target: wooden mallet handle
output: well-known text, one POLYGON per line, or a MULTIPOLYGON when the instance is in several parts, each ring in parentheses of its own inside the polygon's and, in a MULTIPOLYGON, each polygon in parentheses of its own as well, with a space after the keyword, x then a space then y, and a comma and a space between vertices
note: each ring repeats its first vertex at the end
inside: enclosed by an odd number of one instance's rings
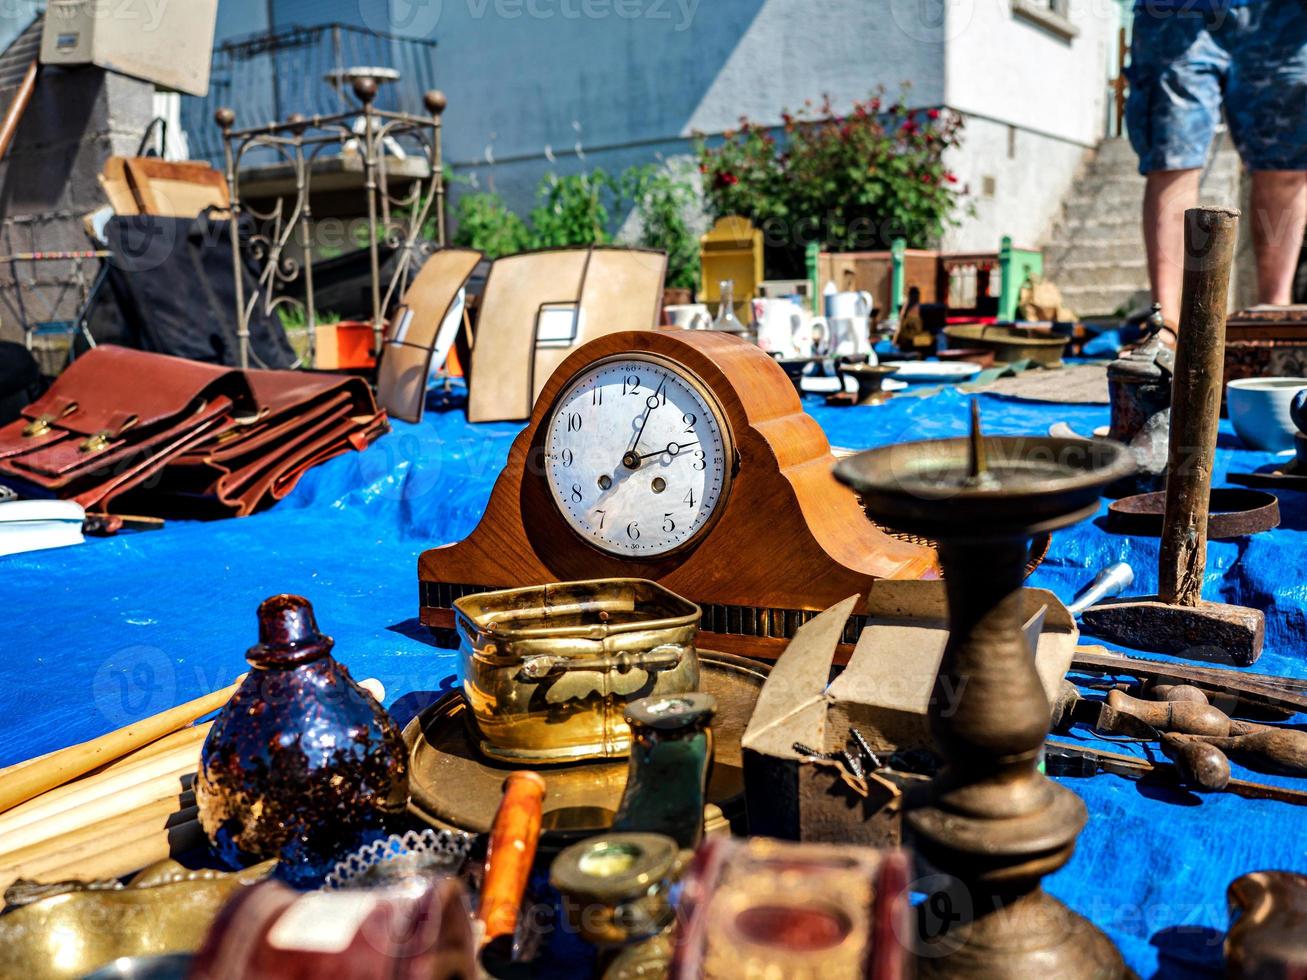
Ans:
POLYGON ((1182 296, 1173 379, 1165 513, 1159 556, 1159 598, 1166 604, 1192 607, 1199 605, 1205 568, 1210 495, 1221 398, 1229 282, 1237 236, 1239 210, 1219 207, 1197 207, 1184 212, 1184 262, 1182 296))
POLYGON ((483 945, 501 936, 511 936, 515 933, 521 903, 534 859, 541 830, 543 800, 546 790, 545 779, 531 770, 511 773, 505 783, 504 794, 492 825, 478 916, 484 925, 483 945))

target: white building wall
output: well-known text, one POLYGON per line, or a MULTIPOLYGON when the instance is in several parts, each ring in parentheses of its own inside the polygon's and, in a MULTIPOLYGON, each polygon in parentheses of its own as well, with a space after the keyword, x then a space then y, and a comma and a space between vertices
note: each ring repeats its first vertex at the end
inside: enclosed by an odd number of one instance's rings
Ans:
POLYGON ((1068 0, 1067 18, 1077 31, 1075 37, 1066 38, 1014 12, 1014 0, 947 0, 945 19, 945 103, 968 116, 964 146, 951 160, 960 180, 971 187, 974 213, 945 235, 944 247, 961 251, 996 249, 1000 235, 1010 234, 1017 245, 1038 246, 1052 228, 1066 194, 1086 160, 1086 152, 1101 140, 1106 120, 1108 64, 1115 49, 1120 13, 1115 0, 1068 0))
POLYGON ((1087 162, 1091 148, 981 118, 969 117, 966 122, 964 146, 950 155, 949 162, 961 185, 969 188, 970 213, 958 213, 959 225, 946 231, 942 244, 945 251, 996 251, 1002 235, 1010 235, 1018 247, 1040 247, 1058 216, 1071 184, 1087 162))

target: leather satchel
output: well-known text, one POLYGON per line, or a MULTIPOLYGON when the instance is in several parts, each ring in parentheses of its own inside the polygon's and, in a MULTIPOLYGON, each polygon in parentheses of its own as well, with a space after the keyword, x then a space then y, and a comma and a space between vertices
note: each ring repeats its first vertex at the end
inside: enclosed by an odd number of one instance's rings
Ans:
POLYGON ((74 361, 47 393, 23 410, 21 419, 0 429, 0 481, 24 496, 71 498, 90 511, 176 517, 243 516, 284 497, 308 468, 349 450, 363 448, 388 429, 385 413, 377 409, 370 387, 360 378, 292 371, 244 371, 103 344, 74 361))

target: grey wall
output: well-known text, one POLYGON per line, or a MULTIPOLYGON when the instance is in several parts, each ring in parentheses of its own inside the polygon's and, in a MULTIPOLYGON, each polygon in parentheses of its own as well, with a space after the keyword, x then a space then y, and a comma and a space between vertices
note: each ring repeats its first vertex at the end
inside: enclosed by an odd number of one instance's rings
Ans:
MULTIPOLYGON (((84 250, 91 246, 83 228, 83 217, 106 203, 97 178, 107 156, 133 154, 153 113, 153 85, 93 68, 42 67, 33 95, 0 169, 0 252, 84 250)), ((0 265, 0 337, 19 340, 23 323, 73 319, 83 303, 71 260, 0 265)), ((32 43, 36 36, 29 32, 0 62, 30 60, 35 51, 20 53, 17 48, 32 43)), ((15 90, 10 88, 0 95, 0 104, 8 104, 15 90)), ((87 278, 94 278, 96 262, 85 264, 87 278)))

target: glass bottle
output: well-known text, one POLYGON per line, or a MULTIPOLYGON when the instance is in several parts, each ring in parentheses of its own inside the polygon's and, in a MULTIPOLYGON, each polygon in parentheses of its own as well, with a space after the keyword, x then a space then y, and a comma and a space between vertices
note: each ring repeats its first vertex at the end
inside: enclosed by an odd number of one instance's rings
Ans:
POLYGON ((383 830, 387 817, 403 813, 408 797, 407 756, 399 729, 376 700, 352 680, 346 668, 329 655, 334 640, 319 633, 310 602, 299 595, 278 595, 265 600, 258 609, 259 642, 245 654, 252 668, 214 723, 203 747, 196 782, 196 798, 202 827, 224 860, 235 863, 282 854, 284 865, 303 865, 318 855, 325 863, 383 830))
POLYGON ((733 293, 734 284, 733 280, 722 280, 719 285, 720 302, 716 318, 713 322, 711 329, 726 332, 738 334, 743 334, 748 331, 735 315, 733 293))
POLYGON ((713 751, 710 724, 716 709, 715 697, 705 693, 648 697, 632 703, 625 713, 632 732, 627 785, 611 829, 616 832, 639 832, 663 834, 674 839, 681 848, 695 848, 702 839, 704 807, 713 751))

